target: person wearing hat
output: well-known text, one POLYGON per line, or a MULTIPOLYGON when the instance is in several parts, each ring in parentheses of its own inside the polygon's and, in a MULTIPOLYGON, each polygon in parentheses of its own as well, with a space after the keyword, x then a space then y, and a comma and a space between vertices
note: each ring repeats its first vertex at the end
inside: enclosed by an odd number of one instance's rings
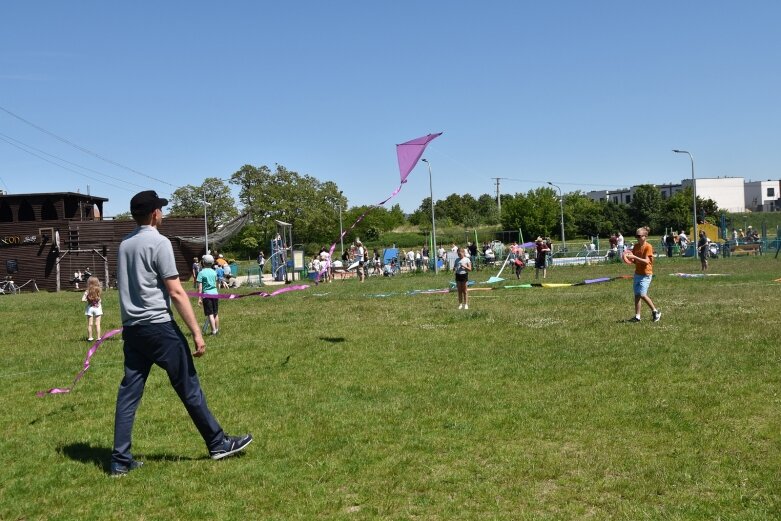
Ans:
MULTIPOLYGON (((216 271, 212 267, 215 263, 214 256, 207 254, 202 257, 202 263, 203 267, 198 276, 198 294, 214 295, 218 295, 218 276, 216 271)), ((202 307, 213 335, 217 335, 219 331, 218 299, 199 296, 198 303, 202 307)))
POLYGON ((121 477, 144 464, 134 459, 131 450, 132 430, 136 414, 152 364, 157 365, 166 371, 172 385, 204 440, 212 459, 221 459, 243 450, 253 440, 250 434, 236 437, 227 436, 208 408, 194 365, 193 356, 199 357, 205 354, 206 346, 188 297, 180 281, 170 240, 159 233, 163 217, 162 208, 169 203, 152 190, 137 193, 131 200, 130 211, 138 227, 121 241, 117 254, 118 292, 123 326, 124 376, 119 387, 115 412, 114 439, 110 470, 111 477, 121 477), (172 317, 171 302, 190 331, 196 350, 191 355, 186 338, 172 317))
POLYGON ((542 270, 543 275, 543 279, 545 279, 547 274, 547 255, 550 249, 542 237, 538 236, 535 241, 536 252, 535 255, 535 279, 538 279, 540 270, 542 270))

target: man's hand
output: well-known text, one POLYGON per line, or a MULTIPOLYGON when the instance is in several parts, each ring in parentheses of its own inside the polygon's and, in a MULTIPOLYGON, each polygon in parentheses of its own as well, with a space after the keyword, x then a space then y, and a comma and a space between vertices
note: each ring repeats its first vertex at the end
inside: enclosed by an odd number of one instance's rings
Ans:
POLYGON ((203 336, 198 331, 198 334, 194 336, 193 340, 195 345, 195 349, 193 353, 193 357, 200 357, 205 354, 206 348, 205 342, 203 336))

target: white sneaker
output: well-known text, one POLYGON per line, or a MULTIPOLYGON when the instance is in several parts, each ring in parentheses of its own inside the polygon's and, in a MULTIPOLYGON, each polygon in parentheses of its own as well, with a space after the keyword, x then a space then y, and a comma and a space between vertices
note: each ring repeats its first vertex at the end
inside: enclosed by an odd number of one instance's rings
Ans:
POLYGON ((464 304, 464 309, 466 310, 470 309, 469 308, 468 304, 464 304))
POLYGON ((459 308, 459 310, 463 309, 463 304, 459 304, 458 310, 459 308))

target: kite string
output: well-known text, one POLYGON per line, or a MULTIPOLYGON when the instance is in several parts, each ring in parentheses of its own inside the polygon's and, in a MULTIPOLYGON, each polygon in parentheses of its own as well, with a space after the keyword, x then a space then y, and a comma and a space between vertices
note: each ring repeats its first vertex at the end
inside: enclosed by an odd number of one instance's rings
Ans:
MULTIPOLYGON (((384 200, 374 205, 370 205, 369 208, 360 215, 353 224, 346 229, 342 231, 338 239, 332 243, 329 250, 328 257, 325 264, 317 274, 315 281, 319 282, 322 277, 332 265, 332 260, 336 245, 339 242, 365 218, 372 209, 383 205, 396 196, 401 190, 405 181, 403 181, 393 192, 391 195, 384 200)), ((364 248, 364 261, 366 261, 366 251, 364 248)))

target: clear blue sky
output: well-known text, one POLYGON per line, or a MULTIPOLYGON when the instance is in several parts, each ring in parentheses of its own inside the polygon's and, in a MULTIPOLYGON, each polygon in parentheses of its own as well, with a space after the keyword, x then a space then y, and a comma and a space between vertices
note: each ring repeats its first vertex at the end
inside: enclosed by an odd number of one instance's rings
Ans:
MULTIPOLYGON (((698 177, 741 176, 754 180, 779 178, 781 123, 781 3, 776 1, 546 1, 392 1, 208 2, 202 1, 130 2, 80 1, 7 2, 3 8, 0 35, 0 107, 84 148, 150 177, 145 177, 89 155, 0 111, 0 186, 13 193, 86 190, 111 199, 105 209, 109 216, 126 210, 131 194, 146 187, 167 195, 177 186, 201 183, 206 176, 227 178, 244 164, 275 164, 340 185, 352 206, 383 200, 399 184, 394 144, 433 132, 445 132, 425 153, 432 163, 436 200, 453 193, 494 194, 493 176, 520 180, 502 182, 502 193, 525 192, 552 180, 567 192, 651 183, 679 182, 690 175, 689 158, 670 152, 675 147, 693 152, 698 177), (8 139, 39 149, 34 153, 83 173, 75 174, 7 144, 8 139)), ((412 212, 429 193, 427 170, 420 164, 395 202, 412 212)))

